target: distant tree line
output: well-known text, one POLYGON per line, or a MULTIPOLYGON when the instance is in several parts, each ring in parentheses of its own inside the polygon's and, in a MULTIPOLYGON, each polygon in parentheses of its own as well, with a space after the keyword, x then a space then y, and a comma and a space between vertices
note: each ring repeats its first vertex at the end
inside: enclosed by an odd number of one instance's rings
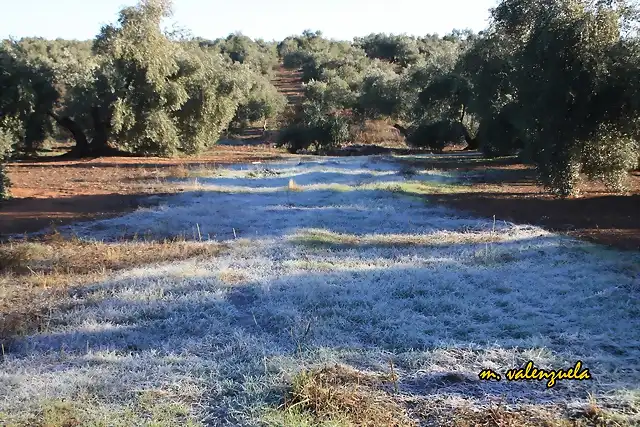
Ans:
POLYGON ((491 11, 489 27, 477 35, 467 31, 455 31, 443 37, 432 35, 420 38, 401 35, 374 34, 348 42, 329 41, 310 31, 283 41, 277 49, 285 65, 301 69, 306 83, 305 102, 291 120, 292 132, 285 132, 282 143, 295 151, 314 144, 320 149, 334 146, 346 137, 343 131, 351 122, 373 118, 389 118, 397 120, 412 145, 440 150, 448 143, 466 142, 470 149, 480 149, 488 156, 519 154, 522 160, 536 166, 541 183, 560 195, 574 194, 579 175, 602 181, 614 190, 623 190, 629 171, 639 166, 640 48, 638 33, 639 10, 633 3, 622 0, 503 0, 491 11))

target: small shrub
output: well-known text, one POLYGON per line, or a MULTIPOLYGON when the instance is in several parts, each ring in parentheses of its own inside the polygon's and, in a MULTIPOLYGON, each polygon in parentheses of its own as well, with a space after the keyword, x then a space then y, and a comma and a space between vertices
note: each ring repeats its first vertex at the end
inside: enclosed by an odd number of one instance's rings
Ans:
POLYGON ((0 129, 0 201, 8 199, 10 195, 9 191, 10 183, 6 169, 6 160, 10 154, 12 143, 12 139, 9 134, 5 132, 0 129))
POLYGON ((239 104, 230 127, 236 131, 242 132, 252 123, 273 119, 283 112, 286 104, 286 98, 281 94, 277 90, 266 78, 254 75, 255 79, 251 85, 247 95, 239 104))
POLYGON ((435 122, 429 123, 422 123, 410 132, 407 141, 411 146, 431 149, 437 151, 442 151, 448 144, 464 142, 464 136, 461 123, 445 120, 435 122))
POLYGON ((593 140, 584 143, 581 155, 581 170, 588 178, 604 182, 607 187, 616 191, 621 191, 625 190, 629 171, 638 167, 638 153, 640 148, 638 142, 631 137, 612 132, 601 132, 599 136, 593 140))
POLYGON ((300 69, 311 60, 312 54, 309 52, 298 50, 287 52, 283 58, 283 64, 285 68, 290 69, 300 69))
POLYGON ((313 148, 315 153, 324 153, 337 148, 351 139, 351 119, 334 112, 326 111, 325 106, 312 103, 306 103, 291 120, 289 125, 282 130, 279 136, 277 144, 280 147, 286 147, 289 152, 296 153, 313 148))
POLYGON ((306 128, 300 125, 292 125, 282 130, 279 135, 276 144, 279 147, 285 147, 292 154, 298 153, 309 148, 313 144, 312 129, 306 128))

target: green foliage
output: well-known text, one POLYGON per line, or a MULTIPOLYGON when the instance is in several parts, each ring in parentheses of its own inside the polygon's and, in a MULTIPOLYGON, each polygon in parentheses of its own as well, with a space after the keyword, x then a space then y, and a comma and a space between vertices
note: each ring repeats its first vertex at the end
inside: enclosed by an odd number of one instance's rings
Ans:
POLYGON ((337 148, 351 139, 351 119, 335 112, 327 111, 323 105, 307 102, 294 114, 288 125, 280 133, 277 145, 286 147, 290 153, 297 153, 304 150, 309 150, 313 145, 315 153, 324 153, 337 148))
POLYGON ((310 30, 305 30, 301 36, 291 36, 286 38, 278 44, 276 49, 286 68, 300 68, 304 62, 304 58, 311 53, 325 51, 330 42, 322 37, 322 32, 318 31, 314 32, 310 30))
POLYGON ((146 154, 157 153, 163 155, 173 154, 178 151, 181 143, 180 135, 172 116, 186 103, 189 97, 185 83, 191 76, 193 84, 204 64, 188 59, 178 63, 179 48, 160 31, 161 20, 170 14, 169 3, 148 1, 121 11, 118 24, 105 26, 96 39, 93 50, 100 55, 101 62, 96 74, 106 87, 96 89, 94 104, 101 103, 105 106, 100 109, 100 122, 108 124, 109 135, 102 135, 103 138, 112 139, 129 151, 146 154))
POLYGON ((13 139, 11 135, 0 127, 0 201, 5 200, 10 197, 9 189, 10 185, 9 179, 6 170, 6 160, 10 154, 12 149, 13 139))
POLYGON ((113 147, 140 154, 171 155, 178 152, 195 153, 216 142, 222 130, 228 127, 242 101, 248 99, 244 113, 268 116, 275 114, 282 102, 260 75, 270 72, 276 60, 275 45, 252 41, 242 35, 230 35, 221 46, 211 46, 183 39, 178 40, 161 30, 161 21, 171 14, 171 2, 162 0, 144 0, 136 6, 123 9, 116 24, 104 26, 94 41, 91 52, 85 42, 45 42, 39 39, 24 39, 18 42, 5 42, 0 50, 0 84, 8 89, 0 93, 0 110, 5 121, 11 119, 14 126, 10 131, 17 145, 32 149, 53 131, 53 120, 77 140, 77 154, 106 153, 113 147))
POLYGON ((608 129, 604 127, 597 132, 595 137, 584 142, 582 146, 580 159, 583 173, 590 179, 603 181, 611 190, 622 191, 626 189, 627 171, 638 168, 639 162, 640 145, 636 139, 628 135, 622 134, 616 129, 608 129))
POLYGON ((595 2, 579 0, 538 1, 503 0, 492 13, 493 22, 487 37, 479 42, 465 59, 466 71, 474 83, 474 98, 469 107, 485 121, 494 120, 494 124, 481 125, 489 135, 511 133, 500 142, 493 142, 493 137, 485 137, 483 143, 502 149, 523 147, 527 157, 537 166, 541 181, 560 196, 575 193, 580 172, 591 178, 602 179, 610 185, 620 188, 622 179, 637 160, 638 119, 640 94, 637 79, 630 77, 637 72, 639 63, 637 35, 623 32, 626 27, 634 23, 635 10, 623 2, 595 2))
POLYGON ((401 89, 401 78, 391 70, 380 68, 373 69, 364 77, 358 100, 358 104, 357 108, 358 114, 365 118, 372 119, 387 117, 398 117, 403 108, 403 93, 401 89))
POLYGON ((442 114, 452 118, 462 120, 465 114, 472 97, 472 89, 469 81, 462 76, 452 72, 438 77, 434 78, 430 85, 420 92, 418 99, 425 108, 432 108, 436 105, 440 105, 443 112, 442 114))
POLYGON ((352 90, 347 82, 338 76, 326 79, 326 81, 317 81, 313 80, 305 85, 305 95, 306 99, 313 103, 321 105, 327 110, 346 109, 350 109, 355 106, 357 99, 357 94, 352 90))
POLYGON ((369 58, 378 59, 396 64, 402 67, 406 67, 417 62, 420 57, 420 51, 415 38, 403 35, 371 34, 365 37, 356 39, 356 44, 364 50, 369 58))
POLYGON ((286 98, 281 94, 277 90, 268 79, 255 75, 251 77, 252 81, 249 85, 249 90, 243 100, 239 104, 232 122, 232 127, 239 130, 245 129, 250 123, 260 121, 265 121, 276 118, 279 114, 283 112, 286 105, 286 98))
POLYGON ((14 149, 32 152, 39 145, 52 130, 51 119, 48 114, 57 102, 59 95, 54 86, 54 79, 52 71, 43 64, 29 58, 19 44, 15 42, 5 42, 0 48, 0 86, 2 90, 0 94, 0 128, 12 138, 12 145, 14 149))
POLYGON ((229 59, 232 62, 236 62, 247 65, 251 70, 264 76, 272 76, 279 63, 278 52, 274 43, 267 43, 262 40, 254 40, 240 33, 231 34, 224 39, 218 39, 214 41, 199 39, 197 40, 198 46, 212 53, 218 53, 229 59))

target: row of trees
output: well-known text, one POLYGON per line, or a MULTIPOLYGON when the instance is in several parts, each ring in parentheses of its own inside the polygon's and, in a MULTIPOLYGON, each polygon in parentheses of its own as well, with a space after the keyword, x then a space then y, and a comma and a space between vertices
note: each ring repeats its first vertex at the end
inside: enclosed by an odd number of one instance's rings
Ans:
POLYGON ((589 178, 602 180, 613 189, 622 189, 629 170, 638 166, 639 153, 640 83, 637 72, 640 66, 640 42, 637 31, 638 8, 624 1, 550 0, 503 0, 492 12, 492 24, 483 36, 462 56, 451 72, 427 88, 423 94, 429 103, 443 102, 451 106, 450 116, 471 114, 480 122, 475 141, 489 155, 499 155, 521 150, 523 159, 536 165, 541 181, 558 194, 567 195, 575 192, 579 174, 584 173, 589 178))
MULTIPOLYGON (((355 121, 388 116, 405 124, 409 143, 441 150, 446 143, 463 141, 491 156, 519 153, 523 160, 536 166, 542 183, 561 196, 575 193, 579 174, 603 181, 613 189, 622 190, 629 170, 638 167, 640 110, 640 41, 637 30, 639 11, 636 6, 623 0, 503 0, 491 12, 490 26, 480 34, 456 31, 444 37, 430 36, 422 38, 377 34, 358 39, 354 43, 327 41, 318 33, 307 32, 301 36, 287 39, 278 47, 286 65, 302 68, 306 85, 306 101, 293 121, 294 135, 300 134, 300 123, 313 123, 318 116, 341 118, 331 121, 343 130, 345 117, 355 121)), ((319 132, 316 126, 308 129, 314 135, 289 144, 294 149, 305 148, 300 142, 313 140, 320 146, 337 144, 332 134, 343 138, 343 132, 319 132)))
MULTIPOLYGON (((451 141, 452 132, 439 136, 445 131, 455 127, 443 122, 442 118, 447 107, 443 101, 433 105, 425 105, 420 93, 434 81, 452 70, 461 54, 473 44, 477 36, 468 31, 455 31, 443 37, 432 35, 421 38, 380 34, 375 34, 350 42, 325 40, 320 33, 305 32, 302 36, 288 38, 278 46, 285 65, 301 69, 305 86, 305 101, 291 120, 292 132, 284 132, 282 143, 295 151, 313 146, 319 152, 334 148, 341 142, 331 136, 344 140, 344 128, 360 124, 367 120, 386 118, 423 125, 416 133, 412 126, 408 141, 434 148, 444 145, 444 140, 451 141), (322 126, 306 126, 309 136, 302 135, 306 123, 319 123, 318 117, 325 117, 322 126), (420 135, 427 137, 424 144, 420 135)), ((458 137, 464 139, 466 127, 458 127, 458 137)), ((464 122, 473 127, 472 116, 463 117, 464 122)))

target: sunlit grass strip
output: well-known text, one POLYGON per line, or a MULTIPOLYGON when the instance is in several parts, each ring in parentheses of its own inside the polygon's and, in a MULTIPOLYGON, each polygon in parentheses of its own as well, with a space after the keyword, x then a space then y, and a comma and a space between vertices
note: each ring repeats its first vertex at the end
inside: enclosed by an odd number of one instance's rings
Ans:
POLYGON ((0 419, 8 423, 1 425, 12 427, 35 426, 58 427, 85 426, 110 426, 115 427, 146 426, 165 427, 178 426, 194 427, 203 425, 191 416, 190 405, 177 399, 172 399, 168 392, 157 390, 146 390, 139 393, 134 404, 127 408, 112 407, 107 403, 93 401, 81 401, 47 400, 41 404, 35 414, 4 414, 0 412, 0 419))
POLYGON ((510 240, 509 235, 496 233, 471 233, 443 232, 428 234, 372 234, 360 236, 353 234, 338 233, 323 229, 307 229, 298 232, 289 238, 291 242, 313 246, 332 246, 336 245, 353 246, 436 246, 468 244, 475 244, 492 243, 510 240))
MULTIPOLYGON (((453 193, 457 193, 466 191, 467 186, 460 184, 450 184, 434 182, 420 181, 410 181, 402 182, 389 182, 371 183, 359 185, 353 185, 334 183, 326 183, 306 185, 302 185, 296 184, 297 191, 331 191, 340 192, 363 191, 386 191, 411 195, 448 194, 453 193)), ((270 193, 274 193, 286 191, 290 191, 289 186, 277 187, 258 187, 209 185, 204 185, 200 188, 204 191, 227 193, 245 193, 249 194, 270 193)))

